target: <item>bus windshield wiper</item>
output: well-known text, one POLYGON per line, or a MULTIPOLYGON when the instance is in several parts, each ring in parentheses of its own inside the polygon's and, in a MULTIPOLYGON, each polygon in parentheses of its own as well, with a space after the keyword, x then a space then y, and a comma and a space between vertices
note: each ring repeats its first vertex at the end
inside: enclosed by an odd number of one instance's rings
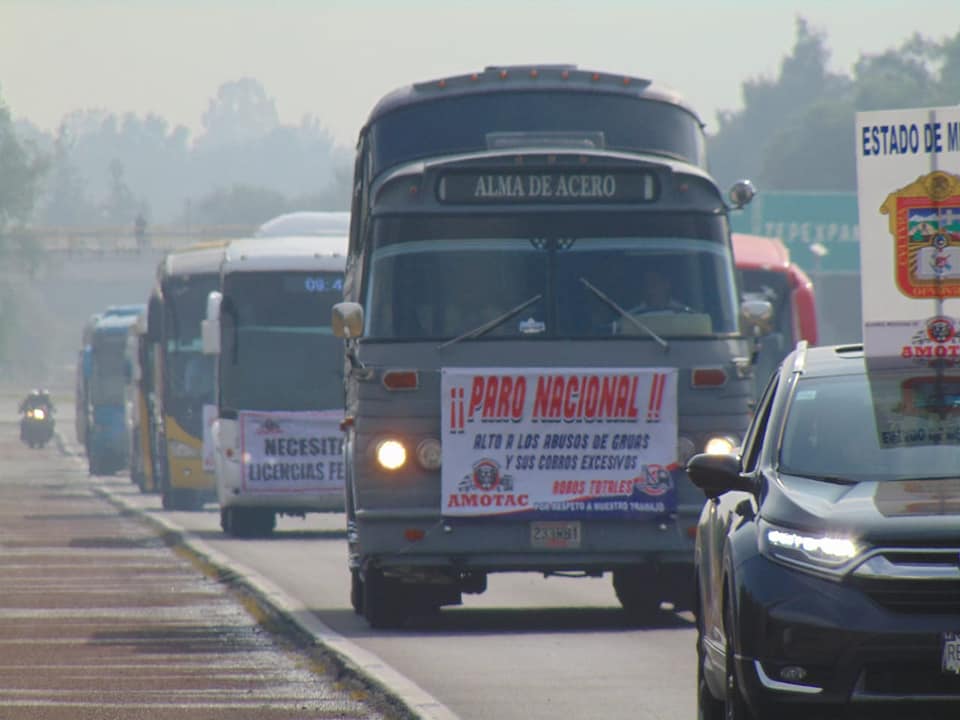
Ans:
POLYGON ((614 310, 623 318, 646 333, 659 344, 666 351, 669 347, 668 342, 657 334, 649 327, 643 323, 622 307, 607 295, 583 277, 579 277, 580 282, 599 298, 603 302, 614 310))
POLYGON ((437 346, 438 351, 439 350, 465 339, 474 339, 482 336, 518 314, 528 307, 542 299, 542 295, 538 294, 534 296, 479 326, 451 339, 437 346))

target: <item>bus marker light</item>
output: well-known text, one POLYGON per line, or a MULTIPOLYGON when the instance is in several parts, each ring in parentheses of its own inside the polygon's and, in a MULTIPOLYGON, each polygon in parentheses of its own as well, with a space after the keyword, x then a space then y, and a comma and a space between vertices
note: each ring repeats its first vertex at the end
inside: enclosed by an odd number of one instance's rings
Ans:
POLYGON ((536 69, 532 69, 530 72, 530 77, 534 79, 536 79, 537 78, 539 73, 536 69))
POLYGON ((623 81, 623 85, 629 85, 631 81, 631 78, 629 77, 624 77, 622 83, 623 81))
POLYGON ((598 73, 593 73, 592 78, 591 76, 592 81, 596 81, 595 82, 600 80, 600 74, 598 73))
POLYGON ((407 528, 404 532, 404 538, 410 542, 416 542, 424 539, 425 535, 425 530, 418 528, 407 528))
POLYGON ((709 367, 705 368, 694 368, 692 372, 691 381, 691 386, 695 388, 708 387, 719 387, 725 385, 727 378, 726 371, 721 367, 709 367))
POLYGON ((501 70, 498 76, 502 79, 506 79, 509 73, 505 70, 501 70))
POLYGON ((697 525, 691 525, 686 528, 686 534, 689 539, 695 539, 697 534, 697 525))
POLYGON ((479 76, 477 73, 473 73, 470 77, 471 81, 475 81, 479 80, 479 76))
POLYGON ((392 391, 399 390, 414 390, 418 388, 419 383, 417 370, 389 370, 384 373, 382 381, 385 388, 392 391))
POLYGON ((441 89, 446 87, 446 80, 444 79, 440 79, 437 84, 440 89, 441 87, 441 89))
POLYGON ((570 75, 569 71, 565 70, 563 72, 562 70, 560 77, 564 80, 568 80, 570 75))
POLYGON ((428 438, 421 441, 418 445, 416 451, 417 459, 419 463, 425 470, 432 471, 437 470, 441 467, 442 461, 442 447, 440 441, 434 438, 428 438))

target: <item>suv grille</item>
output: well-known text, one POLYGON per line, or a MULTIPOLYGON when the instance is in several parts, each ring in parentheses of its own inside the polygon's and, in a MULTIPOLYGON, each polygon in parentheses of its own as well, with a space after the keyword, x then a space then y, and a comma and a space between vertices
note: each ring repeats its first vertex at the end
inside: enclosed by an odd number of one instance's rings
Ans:
POLYGON ((960 614, 960 549, 906 549, 885 549, 874 553, 851 574, 850 579, 853 585, 883 607, 896 612, 922 614, 960 614))

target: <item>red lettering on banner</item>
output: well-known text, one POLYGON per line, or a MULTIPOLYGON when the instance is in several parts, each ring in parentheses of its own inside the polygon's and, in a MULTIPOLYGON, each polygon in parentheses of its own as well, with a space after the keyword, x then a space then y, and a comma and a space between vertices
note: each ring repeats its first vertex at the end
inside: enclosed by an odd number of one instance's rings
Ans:
POLYGON ((471 384, 470 401, 468 420, 472 421, 478 412, 483 421, 521 420, 523 416, 527 386, 525 377, 499 376, 475 376, 471 384))
POLYGON ((539 377, 536 387, 531 420, 561 420, 593 419, 608 420, 636 419, 638 415, 637 397, 640 380, 632 375, 607 376, 539 377))
POLYGON ((460 493, 449 495, 447 504, 447 508, 462 507, 473 508, 482 507, 487 508, 494 507, 498 508, 507 507, 529 507, 529 495, 525 494, 500 493, 494 494, 460 493))
POLYGON ((513 387, 513 380, 509 377, 502 377, 500 380, 500 386, 496 411, 496 417, 501 418, 510 417, 511 394, 513 387))
POLYGON ((472 421, 475 412, 479 407, 483 398, 484 388, 484 377, 480 376, 474 376, 471 387, 470 402, 468 417, 472 421))
POLYGON ((572 419, 577 417, 577 406, 575 400, 579 393, 579 383, 578 378, 574 377, 568 379, 564 395, 564 408, 563 410, 565 419, 572 419))
POLYGON ((616 378, 611 376, 603 377, 601 386, 597 414, 602 417, 609 417, 613 415, 613 411, 615 392, 616 378))

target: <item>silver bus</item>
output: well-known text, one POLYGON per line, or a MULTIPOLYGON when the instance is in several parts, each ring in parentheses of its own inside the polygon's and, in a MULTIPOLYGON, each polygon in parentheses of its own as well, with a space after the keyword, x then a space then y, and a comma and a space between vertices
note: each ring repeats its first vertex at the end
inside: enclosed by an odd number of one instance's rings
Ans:
MULTIPOLYGON (((334 307, 334 331, 346 339, 344 444, 349 555, 353 606, 374 627, 400 626, 410 615, 461 602, 462 594, 485 591, 488 573, 516 571, 598 577, 610 572, 616 594, 631 619, 649 618, 665 601, 680 610, 692 604, 694 535, 703 495, 686 478, 684 463, 694 451, 729 451, 739 443, 751 409, 753 338, 768 308, 749 306, 751 332, 746 332, 736 282, 726 202, 705 168, 703 124, 677 95, 643 80, 563 66, 498 68, 404 87, 379 101, 359 135, 344 302, 334 307)), ((731 189, 731 204, 740 207, 753 196, 745 181, 731 189)))

